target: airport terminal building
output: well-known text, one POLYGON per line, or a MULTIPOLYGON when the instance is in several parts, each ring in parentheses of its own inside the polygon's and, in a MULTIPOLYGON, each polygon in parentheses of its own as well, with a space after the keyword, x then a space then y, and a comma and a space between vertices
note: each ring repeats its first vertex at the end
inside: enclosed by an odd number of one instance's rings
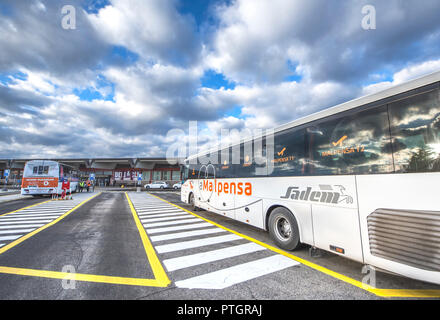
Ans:
MULTIPOLYGON (((171 184, 182 180, 182 172, 180 166, 183 160, 177 159, 155 158, 102 158, 98 159, 46 159, 59 162, 75 168, 82 179, 86 179, 93 173, 95 176, 97 186, 119 186, 123 185, 128 186, 137 184, 137 178, 141 173, 142 177, 142 184, 148 183, 154 181, 166 181, 171 184)), ((0 159, 0 183, 5 184, 5 178, 4 173, 7 168, 10 172, 8 184, 19 184, 23 175, 23 171, 25 163, 30 160, 38 160, 36 159, 0 159)))

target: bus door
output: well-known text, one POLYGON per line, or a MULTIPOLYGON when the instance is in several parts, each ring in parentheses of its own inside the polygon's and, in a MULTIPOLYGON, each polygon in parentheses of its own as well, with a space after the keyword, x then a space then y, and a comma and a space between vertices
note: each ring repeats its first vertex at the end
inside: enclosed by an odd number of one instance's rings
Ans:
POLYGON ((200 169, 200 179, 198 180, 199 198, 199 202, 201 207, 207 210, 213 211, 219 214, 235 219, 235 202, 234 195, 229 188, 230 184, 230 179, 216 179, 216 170, 215 165, 209 164, 207 165, 202 165, 200 169))

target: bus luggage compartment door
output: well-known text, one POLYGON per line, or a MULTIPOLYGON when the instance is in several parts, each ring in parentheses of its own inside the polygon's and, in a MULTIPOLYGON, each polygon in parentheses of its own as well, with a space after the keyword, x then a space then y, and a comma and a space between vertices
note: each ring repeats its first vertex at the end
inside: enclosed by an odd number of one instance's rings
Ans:
POLYGON ((359 218, 355 188, 354 178, 346 176, 337 184, 321 184, 317 187, 322 190, 327 188, 332 193, 330 201, 322 201, 323 197, 318 201, 312 203, 312 215, 314 239, 316 247, 338 254, 357 261, 363 262, 363 258, 359 218))

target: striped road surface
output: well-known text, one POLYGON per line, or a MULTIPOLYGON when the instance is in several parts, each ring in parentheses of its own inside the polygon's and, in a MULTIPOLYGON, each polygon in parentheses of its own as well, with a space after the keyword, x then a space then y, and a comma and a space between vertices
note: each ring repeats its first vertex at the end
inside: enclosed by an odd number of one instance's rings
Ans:
POLYGON ((176 286, 182 288, 221 289, 285 269, 299 265, 299 263, 282 255, 273 252, 257 244, 216 226, 152 196, 145 193, 129 193, 130 198, 137 213, 154 247, 170 276, 174 281, 176 286))
POLYGON ((64 214, 88 198, 92 197, 95 194, 89 193, 83 193, 79 194, 73 194, 73 200, 54 200, 46 202, 12 212, 0 215, 0 248, 24 236, 33 231, 50 223, 64 214))

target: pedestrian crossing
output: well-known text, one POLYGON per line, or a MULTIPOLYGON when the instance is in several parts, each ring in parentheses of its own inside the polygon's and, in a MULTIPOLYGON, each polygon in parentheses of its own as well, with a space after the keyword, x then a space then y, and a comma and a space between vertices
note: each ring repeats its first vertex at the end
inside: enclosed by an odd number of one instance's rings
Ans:
POLYGON ((5 246, 14 241, 39 228, 44 226, 58 218, 88 198, 92 196, 91 194, 73 194, 73 200, 67 200, 49 201, 33 206, 24 208, 13 212, 0 215, 0 248, 5 246))
POLYGON ((222 289, 299 265, 296 261, 274 252, 256 243, 250 241, 192 215, 147 193, 128 193, 129 197, 132 202, 137 214, 162 262, 176 286, 181 288, 216 289, 222 289))

